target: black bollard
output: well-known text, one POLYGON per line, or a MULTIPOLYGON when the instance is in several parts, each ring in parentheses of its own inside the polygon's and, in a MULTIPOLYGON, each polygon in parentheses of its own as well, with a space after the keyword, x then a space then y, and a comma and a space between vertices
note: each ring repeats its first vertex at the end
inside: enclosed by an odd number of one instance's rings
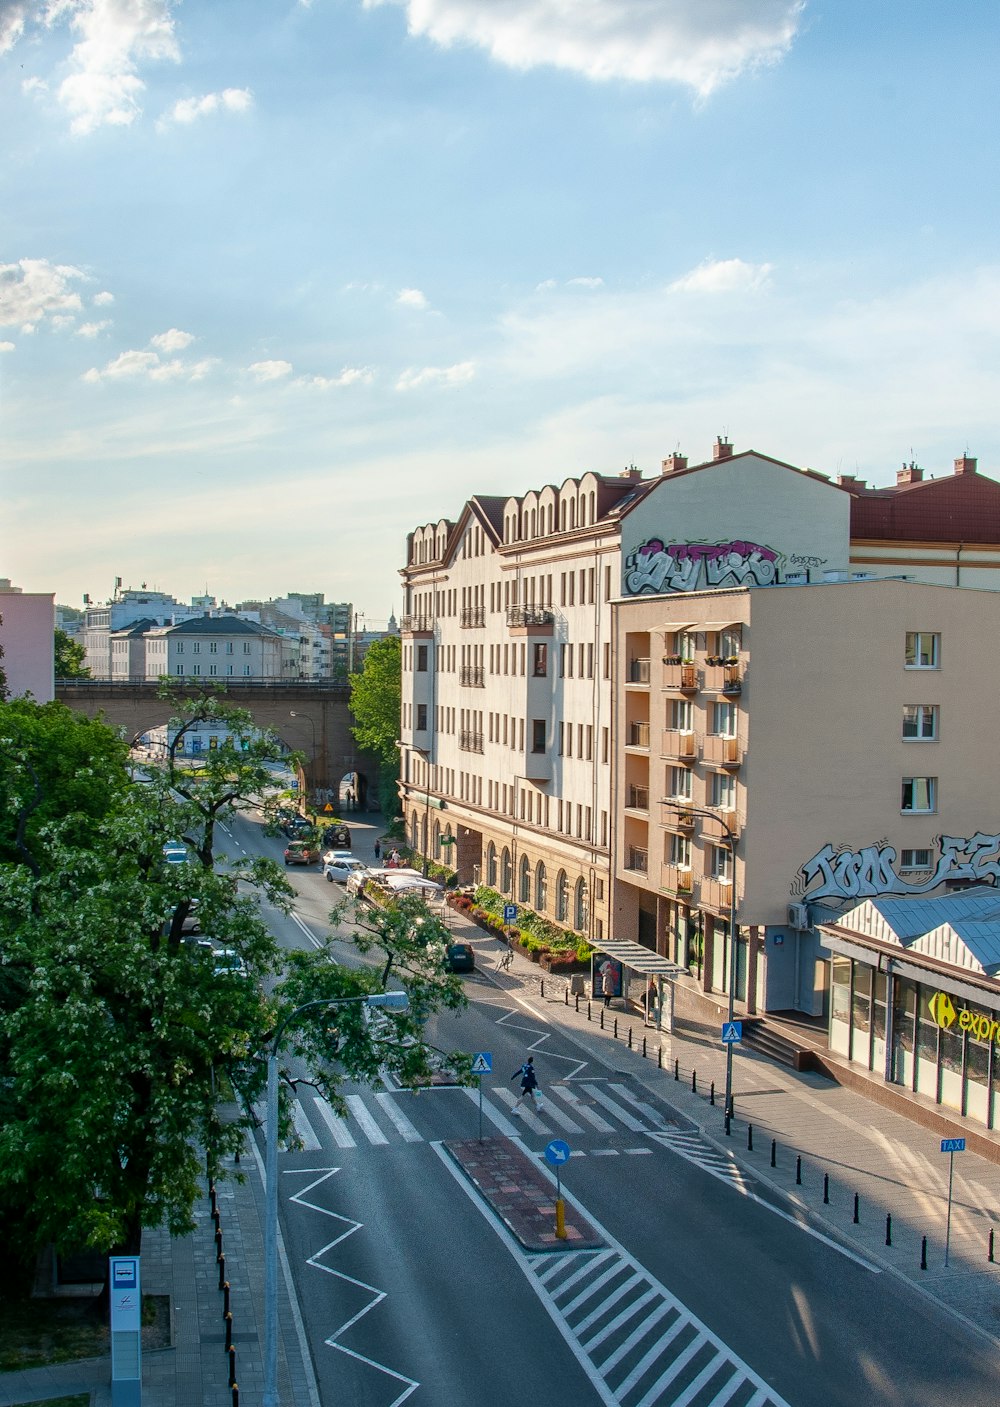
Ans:
POLYGON ((886 1214, 885 1245, 890 1248, 892 1244, 891 1229, 891 1214, 886 1214))
POLYGON ((214 1182, 211 1183, 209 1188, 211 1213, 214 1218, 218 1212, 216 1189, 214 1182))
POLYGON ((579 993, 575 993, 575 1010, 576 1014, 579 1014, 579 993))
POLYGON ((713 1080, 710 1085, 710 1105, 714 1107, 715 1103, 715 1084, 713 1080))
POLYGON ((627 1047, 631 1050, 633 1047, 633 1034, 631 1025, 630 1024, 628 1031, 627 1047))
POLYGON ((237 1383, 232 1383, 232 1407, 239 1407, 239 1391, 237 1383))
POLYGON ((697 1079, 696 1070, 692 1070, 692 1083, 691 1085, 692 1093, 697 1093, 697 1079))
POLYGON ((800 1155, 797 1155, 796 1162, 796 1185, 801 1185, 802 1180, 801 1173, 802 1160, 800 1155))
POLYGON ((824 1183, 823 1200, 824 1204, 829 1204, 829 1175, 824 1173, 824 1183))
POLYGON ((613 1037, 617 1042, 618 1036, 618 1019, 615 1015, 613 1025, 613 1037))
POLYGON ((214 1236, 217 1254, 217 1259, 222 1253, 222 1248, 223 1240, 221 1228, 217 1225, 214 1236))
POLYGON ((540 978, 540 999, 544 999, 544 978, 540 978))
POLYGON ((229 1352, 233 1345, 232 1334, 232 1327, 233 1317, 231 1312, 227 1312, 224 1317, 225 1327, 225 1351, 229 1352))
POLYGON ((642 1044, 642 1055, 645 1060, 647 1057, 647 1039, 644 1034, 642 1044))
POLYGON ((236 1351, 234 1346, 230 1346, 228 1350, 229 1362, 229 1388, 235 1387, 236 1381, 235 1363, 236 1355, 236 1351))
POLYGON ((657 1052, 658 1068, 662 1069, 662 1046, 658 1046, 657 1052))
POLYGON ((602 1006, 600 1013, 600 1029, 603 1030, 604 1028, 604 1009, 602 1006))
POLYGON ((223 1284, 222 1289, 224 1298, 223 1313, 224 1316, 230 1312, 231 1304, 230 1305, 231 1289, 230 1283, 227 1279, 223 1284))
POLYGON ((994 1263, 994 1230, 992 1227, 989 1234, 988 1253, 988 1259, 989 1263, 994 1263))
POLYGON ((747 1151, 753 1151, 753 1125, 748 1123, 747 1130, 747 1151))
POLYGON ((225 1254, 220 1254, 218 1258, 219 1272, 219 1290, 222 1291, 226 1282, 225 1277, 225 1254))
POLYGON ((564 1005, 568 1006, 569 989, 568 985, 564 989, 564 1005))
POLYGON ((675 1059, 674 1066, 674 1077, 675 1081, 679 1081, 679 1059, 675 1059))
POLYGON ((772 1168, 776 1167, 776 1140, 772 1138, 771 1145, 770 1165, 772 1168))
POLYGON ((217 1206, 212 1209, 211 1218, 215 1228, 215 1232, 218 1237, 221 1233, 221 1218, 219 1209, 217 1206))
POLYGON ((859 1224, 860 1220, 859 1211, 859 1194, 855 1193, 854 1196, 853 1224, 859 1224))
POLYGON ((923 1235, 922 1239, 920 1269, 926 1271, 927 1267, 927 1237, 923 1235))
POLYGON ((588 998, 587 1009, 587 1019, 589 1023, 592 1018, 592 1005, 590 1000, 588 998))

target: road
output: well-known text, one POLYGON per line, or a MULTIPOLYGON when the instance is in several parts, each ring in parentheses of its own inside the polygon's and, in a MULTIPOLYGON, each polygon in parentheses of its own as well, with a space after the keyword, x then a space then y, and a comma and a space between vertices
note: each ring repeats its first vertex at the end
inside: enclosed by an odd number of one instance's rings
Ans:
MULTIPOLYGON (((304 1149, 280 1155, 282 1228, 324 1402, 394 1407, 408 1400, 444 1407, 503 1407, 526 1398, 558 1407, 597 1403, 673 1407, 854 1407, 866 1403, 931 1407, 1000 1400, 1000 1362, 995 1347, 851 1249, 797 1225, 778 1198, 748 1180, 671 1108, 614 1067, 587 1053, 536 1004, 501 993, 480 973, 466 980, 470 1008, 434 1020, 429 1037, 439 1046, 492 1052, 495 1074, 484 1081, 485 1136, 510 1136, 536 1157, 554 1136, 567 1140, 575 1154, 562 1172, 563 1191, 606 1233, 602 1252, 524 1253, 446 1156, 445 1142, 478 1135, 479 1111, 473 1091, 444 1088, 419 1093, 350 1087, 346 1119, 300 1088, 296 1111, 304 1149), (541 1112, 511 1116, 516 1084, 507 1078, 532 1050, 546 1099, 541 1112)), ((313 873, 292 870, 303 925, 276 914, 276 931, 288 944, 305 945, 308 931, 322 932, 335 889, 313 873)), ((276 850, 250 821, 238 821, 235 834, 248 849, 276 850)))

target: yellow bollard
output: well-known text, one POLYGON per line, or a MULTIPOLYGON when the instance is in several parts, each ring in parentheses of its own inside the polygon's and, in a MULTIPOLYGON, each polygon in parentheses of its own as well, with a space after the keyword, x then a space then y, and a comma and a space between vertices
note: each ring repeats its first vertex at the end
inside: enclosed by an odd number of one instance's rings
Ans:
POLYGON ((555 1232, 557 1239, 566 1239, 567 1235, 565 1227, 565 1207, 563 1198, 558 1197, 555 1204, 556 1210, 556 1227, 555 1232))

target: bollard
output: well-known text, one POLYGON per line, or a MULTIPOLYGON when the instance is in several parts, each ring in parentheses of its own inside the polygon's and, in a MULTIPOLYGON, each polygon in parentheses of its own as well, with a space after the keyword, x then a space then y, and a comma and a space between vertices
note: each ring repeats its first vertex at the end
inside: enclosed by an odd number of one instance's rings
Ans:
POLYGON ((233 1345, 232 1334, 232 1329, 233 1317, 231 1312, 227 1312, 224 1317, 225 1327, 225 1351, 229 1352, 233 1345))
POLYGON ((568 1008, 569 990, 568 984, 564 989, 564 1006, 565 1004, 568 1008))
POLYGON ((824 1173, 824 1179, 823 1200, 824 1204, 829 1204, 829 1175, 824 1173))
POLYGON ((575 1010, 576 1014, 579 1014, 579 999, 580 1001, 579 993, 575 993, 575 1010))
POLYGON ((747 1151, 753 1151, 753 1125, 748 1123, 747 1130, 747 1151))
POLYGON ((223 1240, 221 1228, 217 1225, 214 1236, 217 1254, 217 1259, 222 1253, 222 1248, 223 1240))
POLYGON ((731 1130, 731 1115, 729 1106, 727 1106, 725 1111, 724 1126, 724 1131, 726 1136, 729 1137, 731 1130))
POLYGON ((618 1017, 615 1015, 613 1025, 613 1037, 617 1042, 618 1036, 618 1017))
POLYGON ((801 1172, 801 1167, 802 1161, 800 1155, 797 1155, 796 1162, 796 1185, 801 1185, 802 1181, 801 1172))
POLYGON ((658 1046, 657 1052, 658 1068, 662 1069, 662 1046, 658 1046))
POLYGON ((212 1209, 211 1218, 214 1224, 216 1236, 221 1235, 221 1221, 220 1212, 217 1206, 212 1209))
POLYGON ((642 1044, 642 1053, 643 1059, 647 1059, 647 1039, 644 1034, 642 1044))
POLYGON ((212 1217, 216 1216, 218 1210, 217 1201, 216 1188, 214 1182, 212 1182, 209 1187, 211 1211, 212 1217))
POLYGON ((627 1046, 630 1051, 633 1047, 633 1034, 631 1024, 628 1030, 627 1046))
POLYGON ((691 1085, 692 1093, 697 1093, 697 1079, 696 1070, 692 1070, 692 1083, 691 1085))
POLYGON ((675 1081, 679 1081, 679 1059, 675 1059, 674 1066, 674 1077, 675 1081))
POLYGON ((715 1084, 713 1080, 710 1085, 710 1095, 709 1099, 710 1105, 714 1107, 715 1103, 715 1084))
POLYGON ((224 1299, 223 1314, 224 1316, 230 1312, 230 1283, 227 1279, 222 1286, 224 1299))
POLYGON ((892 1244, 891 1229, 891 1214, 886 1214, 885 1245, 890 1248, 892 1244))
POLYGON ((540 978, 540 998, 543 999, 545 995, 544 990, 544 978, 540 978))
POLYGON ((600 1014, 600 1029, 603 1030, 604 1028, 604 1009, 602 1006, 600 1014))
POLYGON ((853 1224, 859 1224, 860 1220, 859 1213, 859 1194, 855 1193, 854 1196, 853 1224))
POLYGON ((229 1388, 235 1387, 236 1381, 235 1363, 236 1355, 236 1351, 234 1345, 228 1349, 229 1363, 229 1388))
POLYGON ((588 1000, 587 1007, 587 1019, 589 1023, 592 1018, 592 1004, 589 998, 588 1000))
POLYGON ((218 1258, 219 1272, 219 1287, 220 1291, 223 1290, 225 1283, 225 1255, 221 1253, 218 1258))
POLYGON ((772 1168, 776 1167, 776 1140, 772 1138, 771 1145, 770 1165, 772 1168))
POLYGON ((237 1383, 232 1383, 232 1407, 239 1407, 239 1391, 237 1383))
POLYGON ((923 1235, 922 1239, 921 1252, 920 1269, 926 1271, 927 1267, 927 1237, 923 1235))
POLYGON ((988 1253, 988 1263, 994 1263, 994 1230, 992 1227, 989 1234, 988 1253))

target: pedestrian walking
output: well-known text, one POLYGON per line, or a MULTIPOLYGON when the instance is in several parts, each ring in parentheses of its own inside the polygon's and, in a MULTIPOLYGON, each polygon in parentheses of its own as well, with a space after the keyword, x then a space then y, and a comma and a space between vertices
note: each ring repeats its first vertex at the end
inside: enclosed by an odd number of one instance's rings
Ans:
POLYGON ((376 838, 374 846, 374 857, 377 861, 381 855, 381 844, 380 839, 376 838))
POLYGON ((526 1101, 532 1104, 537 1108, 541 1108, 541 1097, 538 1087, 538 1083, 533 1063, 533 1056, 529 1056, 524 1064, 511 1075, 510 1080, 520 1077, 520 1094, 512 1109, 512 1114, 517 1114, 522 1103, 526 1101))

